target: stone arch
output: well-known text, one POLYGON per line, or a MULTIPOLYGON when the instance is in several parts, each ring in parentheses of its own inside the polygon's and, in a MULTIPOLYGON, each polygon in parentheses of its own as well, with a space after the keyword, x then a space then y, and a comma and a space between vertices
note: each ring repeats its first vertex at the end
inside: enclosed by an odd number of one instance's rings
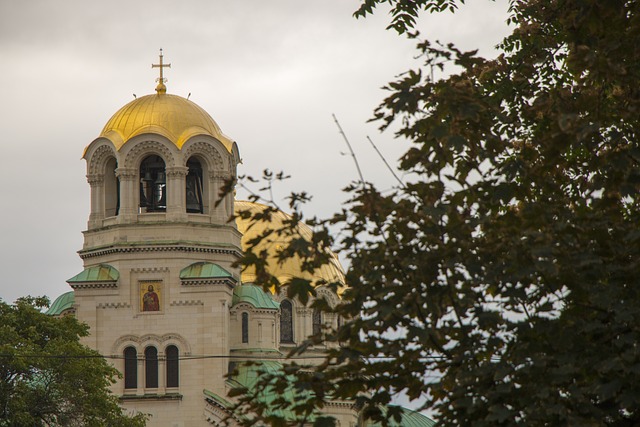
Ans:
POLYGON ((315 289, 317 294, 316 299, 322 298, 326 300, 329 305, 333 308, 335 308, 338 303, 338 298, 336 294, 329 289, 324 287, 319 287, 315 289))
POLYGON ((178 334, 170 333, 169 334, 165 334, 160 337, 160 343, 164 350, 168 345, 173 345, 177 346, 180 351, 183 355, 191 355, 191 350, 190 346, 185 338, 178 334))
POLYGON ((107 145, 101 145, 96 149, 90 157, 88 165, 88 175, 103 175, 106 164, 110 158, 116 158, 116 163, 118 160, 116 154, 114 150, 111 146, 107 145))
POLYGON ((187 142, 183 148, 183 166, 186 166, 187 161, 193 156, 197 156, 198 159, 207 162, 208 170, 213 171, 220 171, 225 169, 225 161, 219 150, 212 144, 202 140, 199 141, 187 142))
POLYGON ((179 334, 172 333, 162 335, 152 334, 146 334, 141 336, 130 334, 124 335, 117 339, 112 346, 111 351, 112 355, 118 355, 128 346, 132 346, 136 348, 139 354, 147 345, 156 345, 156 347, 164 349, 169 345, 176 345, 183 355, 191 354, 191 348, 187 340, 179 334))
POLYGON ((159 141, 149 140, 139 142, 134 143, 126 154, 124 162, 126 168, 138 169, 143 159, 148 156, 154 154, 159 156, 164 160, 166 167, 171 167, 176 165, 174 154, 167 145, 159 141))
POLYGON ((131 334, 127 334, 117 339, 112 346, 111 353, 113 356, 117 356, 123 352, 126 347, 131 346, 139 350, 139 337, 131 334))

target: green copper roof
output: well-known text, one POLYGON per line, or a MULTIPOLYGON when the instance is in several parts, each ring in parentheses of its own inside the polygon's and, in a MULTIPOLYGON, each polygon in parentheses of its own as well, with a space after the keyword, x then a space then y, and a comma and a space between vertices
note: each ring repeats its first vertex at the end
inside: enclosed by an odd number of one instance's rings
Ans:
POLYGON ((232 278, 231 274, 223 268, 214 263, 203 262, 199 262, 190 265, 180 271, 180 279, 193 279, 216 278, 220 278, 227 277, 232 278))
MULTIPOLYGON (((235 368, 236 374, 230 382, 232 386, 237 387, 238 385, 249 390, 254 389, 260 375, 264 373, 277 375, 283 372, 282 365, 280 362, 263 360, 265 361, 246 363, 239 363, 235 368)), ((308 398, 308 393, 296 391, 291 385, 283 393, 272 389, 256 397, 261 401, 267 405, 267 407, 275 406, 276 399, 282 398, 291 403, 308 398)), ((275 409, 271 413, 291 421, 296 419, 294 411, 275 409)), ((308 420, 313 422, 313 419, 308 420)))
POLYGON ((67 280, 67 283, 97 282, 114 282, 118 280, 119 276, 119 272, 112 266, 105 264, 101 264, 96 266, 86 268, 79 274, 67 280))
POLYGON ((74 291, 69 291, 59 296, 53 303, 45 314, 55 316, 59 315, 66 310, 72 308, 75 302, 75 298, 74 291))
POLYGON ((262 288, 252 284, 244 284, 235 287, 233 292, 232 307, 242 302, 248 303, 259 309, 270 309, 279 310, 280 304, 276 302, 268 295, 264 292, 262 288))
MULTIPOLYGON (((401 419, 400 423, 392 419, 389 422, 389 427, 434 427, 436 424, 436 422, 428 417, 420 413, 406 408, 402 408, 401 419)), ((378 423, 366 422, 365 425, 367 427, 379 427, 383 424, 378 423)), ((383 412, 386 412, 386 409, 383 409, 383 412)))

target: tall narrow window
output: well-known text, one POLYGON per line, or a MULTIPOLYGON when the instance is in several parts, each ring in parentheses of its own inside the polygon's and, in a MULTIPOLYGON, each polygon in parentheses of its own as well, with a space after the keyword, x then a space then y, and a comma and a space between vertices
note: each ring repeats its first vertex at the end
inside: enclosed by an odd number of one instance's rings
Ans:
POLYGON ((137 388, 137 350, 133 347, 127 347, 124 351, 124 383, 125 389, 133 389, 137 388))
POLYGON ((203 204, 203 171, 200 163, 196 158, 192 158, 187 161, 188 173, 185 180, 186 208, 188 213, 204 213, 203 204))
POLYGON ((281 312, 280 313, 280 343, 293 343, 293 310, 292 303, 287 300, 283 300, 280 305, 281 312))
POLYGON ((158 355, 157 350, 154 346, 150 346, 145 349, 145 388, 158 388, 158 355))
POLYGON ((175 345, 171 345, 166 348, 165 352, 166 358, 166 387, 179 387, 179 354, 178 349, 175 345))
POLYGON ((320 310, 316 308, 316 309, 313 310, 312 319, 312 333, 315 335, 320 334, 322 327, 321 329, 322 321, 322 315, 320 310))
POLYGON ((162 158, 156 155, 152 155, 145 158, 140 165, 140 212, 166 212, 167 197, 166 193, 167 191, 165 169, 165 163, 162 158))
POLYGON ((249 341, 249 317, 248 313, 244 312, 242 314, 242 343, 248 343, 249 341))

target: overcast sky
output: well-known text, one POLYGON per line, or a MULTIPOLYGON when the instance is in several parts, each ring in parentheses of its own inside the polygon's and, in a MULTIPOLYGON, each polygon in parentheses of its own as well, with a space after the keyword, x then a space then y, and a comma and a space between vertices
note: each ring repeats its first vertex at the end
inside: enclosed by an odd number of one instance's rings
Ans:
MULTIPOLYGON (((85 176, 85 163, 81 158, 84 147, 96 138, 112 114, 134 97, 153 93, 158 69, 151 69, 161 47, 172 68, 166 71, 168 93, 186 96, 210 113, 226 134, 238 143, 243 162, 238 173, 259 175, 264 168, 287 171, 293 177, 277 190, 279 198, 291 191, 308 190, 315 200, 306 210, 307 215, 326 216, 338 209, 345 198, 340 189, 358 176, 331 115, 335 113, 358 155, 365 179, 379 183, 382 188, 391 188, 394 181, 365 139, 368 134, 393 164, 407 146, 367 121, 385 94, 380 88, 400 73, 416 65, 414 42, 385 29, 389 18, 383 10, 365 20, 351 17, 360 2, 356 0, 223 0, 170 1, 0 0, 0 128, 2 132, 0 164, 0 298, 10 302, 23 295, 48 295, 53 298, 70 289, 65 281, 83 269, 78 255, 89 214, 89 188, 85 176)), ((493 48, 507 32, 507 1, 469 0, 459 13, 427 16, 418 25, 424 37, 455 43, 463 49, 479 48, 484 55, 493 56, 493 48)))

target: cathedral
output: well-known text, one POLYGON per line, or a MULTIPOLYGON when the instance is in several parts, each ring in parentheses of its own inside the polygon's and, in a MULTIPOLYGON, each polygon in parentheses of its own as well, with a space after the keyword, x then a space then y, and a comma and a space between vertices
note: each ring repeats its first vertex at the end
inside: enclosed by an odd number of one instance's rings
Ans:
MULTIPOLYGON (((80 255, 84 269, 67 281, 72 290, 58 297, 47 312, 53 316, 72 315, 90 326, 90 335, 83 342, 109 359, 123 376, 112 388, 126 411, 149 414, 148 426, 189 427, 217 425, 230 415, 231 400, 226 394, 235 384, 250 388, 257 378, 257 365, 243 365, 244 360, 260 361, 262 369, 278 369, 289 350, 324 325, 338 325, 334 314, 318 312, 281 294, 271 294, 252 284, 256 275, 234 266, 247 242, 266 228, 260 224, 250 227, 247 219, 230 220, 237 211, 256 212, 263 208, 260 204, 235 200, 232 192, 220 200, 220 191, 225 182, 235 177, 240 157, 237 144, 225 135, 206 111, 187 99, 167 93, 163 71, 166 66, 161 53, 159 63, 160 77, 154 94, 139 97, 122 107, 107 121, 99 136, 84 149, 90 193, 90 214, 80 255), (230 370, 237 373, 232 379, 226 377, 230 370)), ((342 269, 336 256, 332 263, 311 274, 302 271, 293 258, 284 263, 270 262, 270 271, 284 283, 293 276, 344 282, 342 269)), ((364 425, 350 401, 334 401, 323 410, 336 418, 339 427, 364 425)), ((432 426, 433 422, 422 414, 406 410, 401 425, 432 426)), ((338 304, 340 295, 318 286, 316 292, 332 304, 338 304)), ((288 218, 285 212, 273 216, 273 229, 288 218)), ((309 359, 322 357, 323 347, 309 349, 309 359)), ((287 241, 275 242, 265 248, 272 254, 287 241)), ((311 229, 302 227, 301 235, 311 235, 311 229)))

